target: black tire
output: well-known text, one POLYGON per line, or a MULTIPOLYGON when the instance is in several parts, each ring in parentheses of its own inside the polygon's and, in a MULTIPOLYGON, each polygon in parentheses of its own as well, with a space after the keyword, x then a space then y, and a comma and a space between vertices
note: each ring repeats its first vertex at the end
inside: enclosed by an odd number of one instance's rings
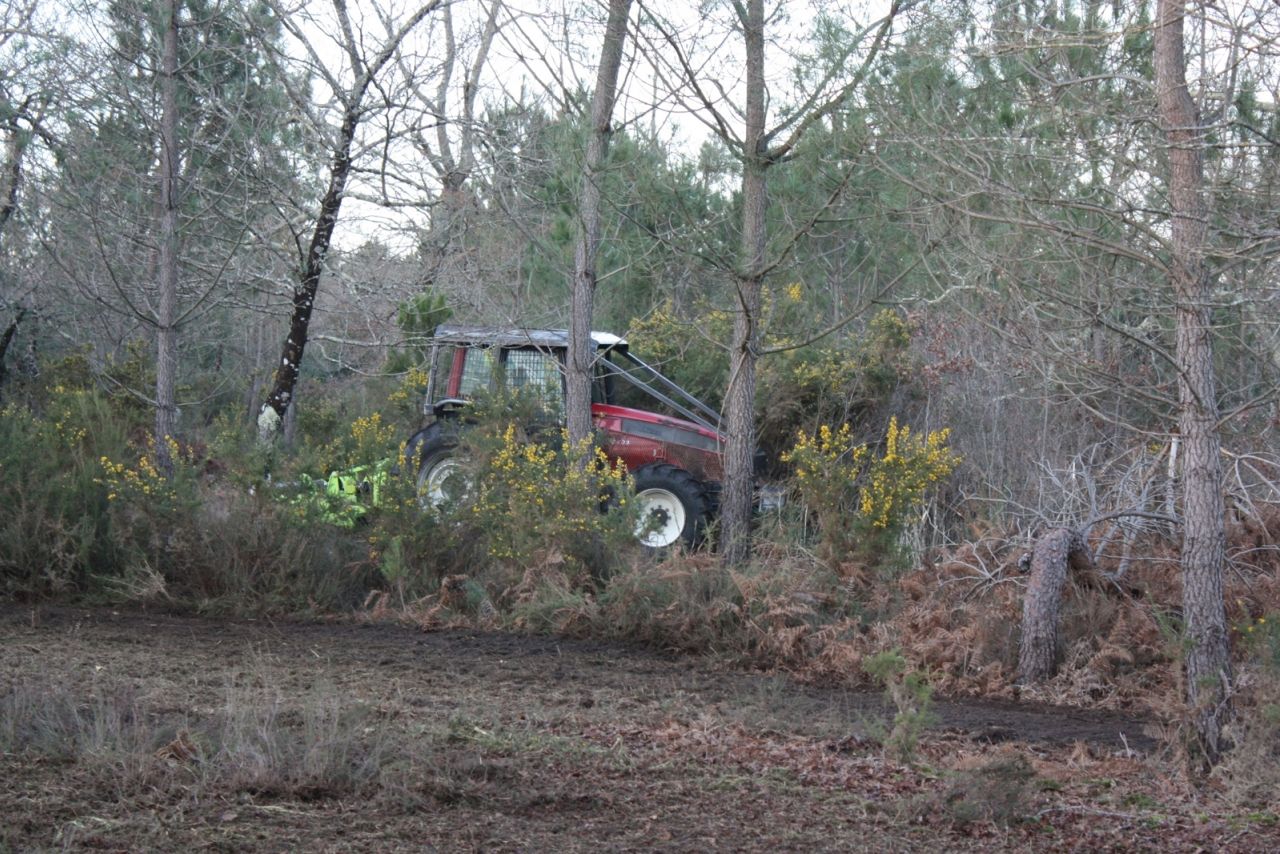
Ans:
POLYGON ((462 459, 457 451, 458 443, 456 432, 451 426, 437 422, 411 438, 406 446, 405 454, 408 470, 417 470, 417 487, 420 502, 425 506, 439 508, 464 498, 470 486, 469 476, 462 468, 462 459))
POLYGON ((653 549, 663 549, 679 543, 691 547, 697 545, 704 533, 708 517, 708 503, 704 485, 688 472, 670 464, 653 464, 637 469, 634 474, 635 494, 639 507, 639 519, 636 530, 637 537, 643 545, 653 549))

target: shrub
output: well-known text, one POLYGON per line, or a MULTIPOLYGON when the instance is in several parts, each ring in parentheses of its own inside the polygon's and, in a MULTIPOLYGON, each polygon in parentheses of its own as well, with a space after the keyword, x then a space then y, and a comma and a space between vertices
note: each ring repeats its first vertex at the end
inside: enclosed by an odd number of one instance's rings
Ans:
POLYGON ((1236 629, 1237 639, 1245 654, 1236 677, 1236 717, 1228 733, 1235 746, 1213 773, 1223 781, 1229 799, 1244 806, 1265 807, 1274 804, 1275 794, 1280 784, 1280 615, 1272 614, 1248 619, 1236 629))
POLYGON ((628 479, 624 464, 611 462, 603 452, 590 446, 568 447, 566 436, 553 443, 529 438, 513 423, 505 424, 499 436, 473 435, 470 445, 478 454, 475 485, 466 509, 475 525, 485 532, 489 557, 519 567, 560 550, 582 570, 598 575, 606 568, 600 565, 603 541, 631 536, 628 509, 628 479), (610 503, 616 504, 617 513, 602 513, 610 503))
POLYGON ((128 421, 121 418, 110 401, 94 389, 56 383, 41 390, 33 409, 13 402, 0 410, 0 503, 5 509, 0 515, 0 591, 8 595, 40 596, 88 589, 90 574, 117 575, 123 567, 119 542, 112 537, 107 491, 101 483, 101 456, 122 454, 127 446, 128 421))
MULTIPOLYGON (((538 598, 534 588, 561 589, 572 594, 593 590, 635 549, 629 479, 623 465, 589 445, 569 449, 564 435, 526 395, 498 395, 477 401, 458 428, 457 457, 471 486, 458 499, 441 506, 428 506, 412 476, 388 476, 378 480, 376 508, 365 517, 368 526, 359 530, 368 547, 368 556, 402 605, 425 594, 437 592, 446 576, 463 575, 486 586, 489 599, 505 606, 538 598)), ((352 426, 371 434, 380 422, 367 419, 352 426)), ((404 468, 416 471, 415 461, 408 461, 404 468)))
MULTIPOLYGON (((811 330, 828 324, 806 297, 802 283, 790 283, 776 299, 766 287, 762 313, 769 328, 765 341, 772 350, 758 365, 756 409, 760 414, 758 442, 771 459, 784 449, 799 430, 815 432, 820 425, 864 420, 873 410, 885 410, 900 389, 920 390, 924 379, 913 370, 909 351, 912 327, 895 311, 885 308, 860 327, 853 327, 814 343, 804 344, 805 334, 791 334, 790 330, 811 330)), ((705 346, 706 340, 727 344, 732 334, 733 314, 720 309, 697 305, 681 314, 668 301, 631 326, 630 336, 645 359, 660 367, 676 382, 718 408, 728 376, 729 365, 726 348, 705 346)))
POLYGON ((851 428, 847 423, 835 430, 825 424, 812 434, 800 430, 795 444, 781 458, 790 465, 798 492, 815 516, 820 536, 819 558, 833 567, 848 555, 873 563, 889 557, 904 527, 919 510, 927 490, 947 477, 960 461, 947 445, 949 431, 944 429, 919 436, 891 418, 882 455, 873 453, 866 444, 855 444, 851 428))
POLYGON ((907 799, 900 817, 919 822, 945 820, 961 830, 979 822, 992 822, 1007 826, 1028 820, 1036 779, 1034 768, 1024 756, 1016 754, 997 758, 977 767, 954 772, 945 787, 940 791, 907 799))
POLYGON ((172 438, 167 439, 174 467, 168 478, 154 466, 154 439, 148 436, 143 445, 130 447, 132 459, 114 459, 109 455, 100 456, 99 462, 102 472, 97 482, 105 489, 117 549, 125 561, 123 569, 128 570, 139 564, 152 568, 165 578, 179 578, 190 562, 189 537, 198 504, 199 466, 188 449, 184 449, 172 438))
MULTIPOLYGON (((759 443, 774 457, 783 451, 799 430, 817 431, 822 424, 861 423, 890 408, 901 390, 918 391, 920 387, 909 353, 910 327, 898 313, 886 308, 872 317, 861 330, 837 335, 803 346, 792 346, 800 336, 771 336, 770 345, 781 349, 761 361, 756 409, 760 412, 759 443)), ((809 330, 820 324, 781 312, 775 320, 774 328, 809 330)))
POLYGON ((879 734, 887 750, 904 763, 912 762, 921 732, 936 720, 932 710, 932 689, 924 673, 908 669, 908 664, 902 653, 895 649, 881 652, 865 660, 862 667, 868 674, 885 687, 886 693, 896 710, 891 729, 879 734))

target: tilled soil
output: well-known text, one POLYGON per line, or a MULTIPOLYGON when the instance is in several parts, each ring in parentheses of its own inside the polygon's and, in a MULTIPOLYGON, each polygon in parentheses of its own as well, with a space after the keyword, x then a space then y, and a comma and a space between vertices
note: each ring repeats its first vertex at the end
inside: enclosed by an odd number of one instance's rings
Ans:
POLYGON ((0 849, 103 848, 113 850, 888 850, 1009 848, 1262 850, 1280 844, 1269 816, 1241 819, 1172 800, 1178 786, 1152 756, 1159 750, 1148 722, 1116 713, 1003 702, 940 699, 913 766, 888 760, 870 734, 883 730, 890 711, 879 694, 795 684, 784 677, 735 671, 697 657, 671 657, 615 644, 473 631, 434 632, 374 623, 278 623, 76 608, 0 605, 0 698, 10 719, 33 720, 32 699, 43 692, 79 698, 91 719, 94 696, 127 696, 145 738, 129 750, 93 739, 74 751, 1 731, 0 849), (229 751, 275 770, 227 772, 229 751), (299 748, 272 758, 272 738, 299 748), (229 727, 239 714, 253 726, 229 727))

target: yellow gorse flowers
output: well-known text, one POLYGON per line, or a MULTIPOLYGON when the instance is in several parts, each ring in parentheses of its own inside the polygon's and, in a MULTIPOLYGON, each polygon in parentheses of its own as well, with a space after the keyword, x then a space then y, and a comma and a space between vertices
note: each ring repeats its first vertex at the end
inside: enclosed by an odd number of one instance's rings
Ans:
POLYGON ((384 424, 380 413, 375 412, 368 416, 358 418, 351 424, 350 433, 359 448, 382 448, 395 440, 398 434, 398 430, 395 424, 388 423, 384 424))
POLYGON ((893 417, 885 435, 883 454, 877 454, 865 443, 855 444, 849 424, 833 428, 822 424, 815 432, 799 431, 795 444, 780 457, 790 465, 803 501, 815 514, 829 558, 835 560, 841 554, 858 548, 876 532, 895 533, 921 505, 928 489, 948 477, 962 459, 948 447, 949 429, 917 434, 893 417))
MULTIPOLYGON (((133 465, 114 461, 105 455, 98 459, 104 475, 96 480, 107 488, 107 500, 112 501, 122 498, 137 500, 151 500, 159 498, 172 499, 177 495, 173 485, 156 467, 153 461, 154 439, 148 439, 148 453, 140 454, 133 465)), ((168 449, 170 460, 181 461, 184 455, 179 444, 173 437, 166 437, 165 441, 168 449)))
POLYGON ((492 558, 517 561, 529 559, 532 552, 568 537, 579 537, 608 523, 597 507, 611 495, 624 495, 628 476, 624 463, 611 460, 600 448, 592 448, 589 442, 574 449, 527 439, 514 425, 506 425, 495 450, 480 467, 470 509, 473 519, 519 519, 518 524, 495 525, 487 548, 492 558), (571 465, 570 460, 580 459, 585 454, 591 458, 586 466, 571 465))
POLYGON ((421 368, 413 367, 404 374, 397 388, 388 395, 387 401, 392 405, 416 402, 424 392, 429 382, 429 374, 421 368))
POLYGON ((798 481, 814 480, 820 478, 835 467, 851 468, 860 466, 868 452, 866 444, 853 446, 851 427, 845 423, 835 430, 824 423, 813 435, 801 430, 793 447, 781 455, 782 462, 791 463, 794 474, 798 481))
POLYGON ((386 419, 378 411, 353 420, 345 434, 339 433, 324 447, 322 455, 327 465, 336 468, 341 468, 368 464, 393 454, 399 443, 401 428, 393 421, 386 419))
POLYGON ((859 490, 858 511, 877 528, 887 528, 898 523, 919 504, 928 488, 949 476, 961 460, 948 446, 949 428, 921 435, 913 434, 908 426, 899 426, 895 417, 891 419, 886 435, 885 454, 872 462, 867 471, 867 482, 859 490))

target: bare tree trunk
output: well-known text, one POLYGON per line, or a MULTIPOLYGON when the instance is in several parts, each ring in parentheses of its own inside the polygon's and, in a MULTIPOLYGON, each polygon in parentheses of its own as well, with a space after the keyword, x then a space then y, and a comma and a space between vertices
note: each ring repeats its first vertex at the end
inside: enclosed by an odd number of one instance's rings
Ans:
POLYGON ((1171 218, 1170 278, 1176 302, 1176 355, 1179 371, 1179 429, 1183 447, 1183 540, 1181 558, 1186 648, 1185 671, 1186 697, 1204 763, 1212 765, 1229 746, 1222 731, 1231 713, 1231 672, 1223 595, 1225 527, 1216 388, 1211 335, 1212 278, 1206 262, 1208 219, 1203 157, 1204 135, 1197 109, 1186 86, 1184 39, 1185 0, 1158 0, 1155 36, 1155 77, 1160 117, 1168 144, 1168 181, 1171 218))
POLYGON ((162 109, 161 117, 159 258, 158 263, 156 403, 153 457, 158 470, 166 476, 172 475, 173 463, 170 443, 177 430, 178 412, 176 401, 177 350, 178 224, 177 180, 179 169, 177 145, 177 85, 179 0, 170 0, 167 4, 160 80, 162 109))
POLYGON ((7 369, 5 363, 6 356, 18 328, 24 318, 26 313, 24 309, 20 309, 14 318, 0 336, 0 399, 2 399, 4 382, 7 376, 7 369))
POLYGON ((340 210, 351 166, 350 151, 361 112, 358 106, 352 105, 347 108, 332 159, 329 184, 321 203, 313 233, 292 298, 292 311, 289 329, 276 370, 274 383, 258 417, 259 437, 264 441, 274 439, 281 431, 285 416, 292 400, 309 333, 309 327, 320 280, 340 210))
MULTIPOLYGON (((0 194, 0 235, 1 237, 17 209, 18 197, 22 176, 22 161, 25 150, 24 137, 15 119, 10 122, 6 156, 3 172, 4 189, 0 194)), ((19 308, 13 319, 0 336, 0 394, 7 375, 5 359, 16 333, 26 314, 26 309, 19 308)))
POLYGON ((444 56, 435 103, 426 102, 437 117, 437 149, 433 151, 423 143, 425 154, 434 166, 441 183, 441 196, 432 216, 423 282, 424 287, 431 288, 449 265, 459 233, 465 230, 466 220, 475 205, 465 186, 475 166, 475 102, 489 51, 498 31, 498 15, 502 8, 502 0, 491 0, 485 26, 465 78, 458 120, 449 120, 448 97, 459 52, 454 33, 451 2, 442 6, 441 17, 445 39, 444 56), (452 128, 460 128, 455 149, 450 133, 452 128))
POLYGON ((1022 633, 1018 666, 1019 682, 1034 683, 1051 677, 1057 670, 1059 650, 1058 630, 1063 590, 1069 569, 1076 572, 1093 572, 1093 560, 1081 532, 1071 528, 1058 528, 1047 533, 1036 542, 1031 559, 1030 577, 1023 603, 1022 633))
POLYGON ((10 123, 9 131, 10 137, 7 145, 6 160, 4 167, 4 189, 0 196, 0 234, 4 231, 16 210, 22 175, 22 160, 25 147, 23 141, 24 137, 15 121, 10 123))
POLYGON ((763 0, 748 0, 742 22, 744 32, 746 68, 744 155, 742 195, 743 217, 740 265, 736 277, 735 322, 730 354, 730 374, 725 398, 726 420, 725 475, 721 502, 722 560, 730 565, 743 563, 750 555, 750 530, 753 493, 753 461, 756 435, 754 403, 756 362, 759 348, 759 317, 767 236, 765 215, 767 206, 767 142, 765 133, 764 26, 763 0))
MULTIPOLYGON (((292 297, 292 311, 289 328, 276 369, 273 386, 259 412, 258 421, 259 441, 272 441, 280 434, 287 411, 292 401, 309 333, 309 326, 319 285, 351 170, 351 149, 359 124, 366 114, 364 99, 367 91, 382 68, 391 58, 410 31, 440 5, 440 0, 429 0, 393 34, 375 57, 366 64, 359 57, 360 47, 347 25, 348 39, 346 46, 357 80, 345 95, 343 119, 339 128, 331 162, 328 187, 321 201, 311 240, 299 273, 299 280, 292 297)), ((334 0, 335 9, 342 20, 347 20, 346 0, 334 0)))
POLYGON ((566 389, 566 415, 568 436, 571 447, 576 448, 591 436, 592 422, 590 409, 593 366, 596 354, 591 338, 597 254, 601 236, 601 182, 612 132, 611 123, 628 22, 631 0, 610 0, 608 17, 591 110, 591 133, 588 137, 579 205, 580 224, 575 250, 575 268, 572 289, 566 389))

